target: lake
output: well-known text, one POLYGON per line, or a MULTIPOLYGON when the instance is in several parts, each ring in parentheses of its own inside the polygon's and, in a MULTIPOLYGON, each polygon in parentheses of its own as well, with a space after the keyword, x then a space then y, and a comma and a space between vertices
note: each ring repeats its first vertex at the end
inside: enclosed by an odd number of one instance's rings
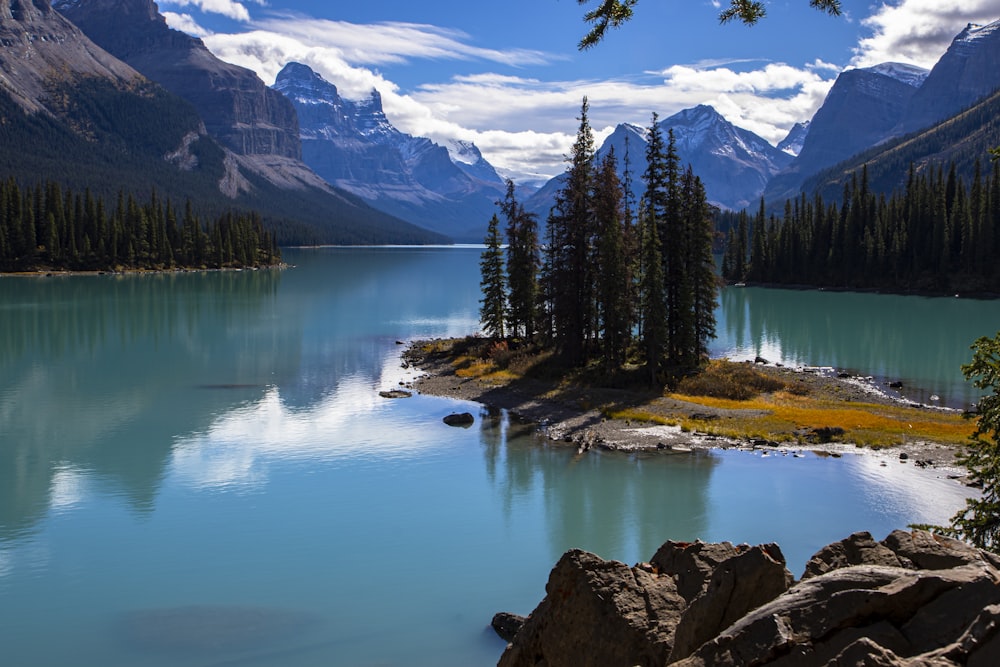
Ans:
MULTIPOLYGON (((943 473, 868 454, 833 459, 730 452, 654 455, 590 452, 584 455, 547 443, 532 426, 469 403, 428 396, 387 401, 377 394, 415 376, 400 364, 401 340, 470 334, 478 328, 478 247, 286 250, 287 270, 156 275, 0 278, 0 639, 4 664, 32 666, 410 665, 461 666, 495 664, 504 645, 487 626, 495 611, 529 612, 542 597, 548 572, 565 549, 579 547, 629 563, 648 559, 665 539, 780 543, 796 576, 816 549, 859 529, 878 537, 912 522, 944 522, 961 504, 966 490, 943 473), (448 428, 440 419, 457 409, 477 415, 470 429, 448 428)), ((957 368, 969 360, 972 339, 1000 330, 1000 303, 959 299, 732 288, 721 294, 715 354, 839 368, 904 381, 904 392, 958 406, 976 399, 957 368)))

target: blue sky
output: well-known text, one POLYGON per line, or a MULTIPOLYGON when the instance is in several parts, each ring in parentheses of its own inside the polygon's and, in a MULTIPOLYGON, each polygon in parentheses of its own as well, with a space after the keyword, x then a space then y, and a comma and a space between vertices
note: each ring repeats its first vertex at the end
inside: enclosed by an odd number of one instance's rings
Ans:
POLYGON ((893 61, 931 67, 967 22, 986 23, 1000 19, 1000 0, 842 0, 844 16, 833 18, 808 7, 808 0, 766 0, 768 16, 756 26, 718 25, 719 0, 639 0, 634 20, 609 34, 603 44, 581 53, 575 47, 587 28, 581 17, 597 0, 581 7, 575 0, 430 0, 368 0, 345 2, 310 0, 158 0, 158 5, 171 26, 199 36, 222 59, 254 69, 269 85, 283 65, 292 60, 310 65, 349 98, 364 98, 373 87, 380 91, 387 116, 400 130, 438 140, 471 139, 501 172, 518 180, 551 176, 563 170, 583 95, 589 96, 592 123, 600 139, 622 121, 648 125, 652 111, 663 117, 700 103, 710 104, 731 121, 777 144, 794 123, 812 117, 840 70, 893 61))

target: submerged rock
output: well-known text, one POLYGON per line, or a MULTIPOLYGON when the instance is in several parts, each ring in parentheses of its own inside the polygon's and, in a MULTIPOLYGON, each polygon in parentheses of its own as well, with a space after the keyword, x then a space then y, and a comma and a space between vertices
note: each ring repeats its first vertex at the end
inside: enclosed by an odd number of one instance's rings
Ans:
POLYGON ((408 398, 412 396, 412 393, 408 391, 399 389, 394 389, 392 390, 380 391, 379 396, 383 398, 391 399, 408 398))
POLYGON ((475 420, 472 414, 467 412, 462 413, 453 413, 448 415, 443 418, 444 423, 450 426, 463 427, 471 426, 475 420))
POLYGON ((809 561, 801 581, 794 585, 777 545, 741 545, 667 542, 650 561, 632 567, 578 550, 567 552, 551 572, 544 599, 526 620, 499 661, 501 667, 527 666, 682 665, 686 667, 756 665, 877 665, 898 666, 1000 665, 1000 557, 955 540, 920 531, 895 531, 880 543, 862 531, 821 549, 809 561))

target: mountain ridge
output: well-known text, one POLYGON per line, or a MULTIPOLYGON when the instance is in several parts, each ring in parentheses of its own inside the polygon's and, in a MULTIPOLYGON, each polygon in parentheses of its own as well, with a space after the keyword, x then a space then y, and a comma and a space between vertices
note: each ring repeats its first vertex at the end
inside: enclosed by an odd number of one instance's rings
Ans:
POLYGON ((379 92, 374 89, 365 100, 353 101, 343 98, 335 86, 305 64, 291 62, 280 71, 273 87, 291 101, 299 115, 304 162, 328 182, 357 195, 374 207, 461 241, 480 242, 485 234, 486 225, 503 190, 503 182, 472 142, 454 142, 450 149, 426 138, 409 135, 395 128, 385 115, 379 92), (453 153, 461 155, 464 159, 454 160, 453 153))

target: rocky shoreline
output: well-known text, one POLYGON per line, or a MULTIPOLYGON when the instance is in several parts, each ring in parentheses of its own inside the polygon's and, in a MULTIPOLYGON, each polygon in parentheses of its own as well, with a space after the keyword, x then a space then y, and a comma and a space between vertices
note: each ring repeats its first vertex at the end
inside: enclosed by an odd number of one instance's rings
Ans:
POLYGON ((498 667, 616 667, 679 665, 686 667, 806 666, 823 665, 889 667, 987 666, 1000 664, 1000 556, 928 532, 896 530, 879 543, 864 531, 823 548, 810 559, 798 583, 792 578, 777 544, 747 545, 666 542, 649 561, 632 567, 575 549, 564 554, 550 574, 544 599, 526 619, 500 613, 493 622, 511 637, 498 667))
MULTIPOLYGON (((686 452, 696 449, 723 449, 760 450, 788 454, 810 451, 833 456, 865 452, 889 460, 898 460, 922 467, 936 467, 955 479, 965 477, 966 471, 955 463, 957 447, 933 442, 909 442, 904 446, 887 447, 876 450, 862 448, 848 442, 835 442, 823 437, 813 437, 802 443, 777 443, 750 438, 732 439, 684 429, 679 426, 654 425, 626 419, 609 419, 598 409, 590 406, 605 401, 628 400, 624 391, 601 390, 598 397, 593 390, 553 389, 552 383, 528 380, 500 383, 459 376, 449 354, 423 352, 423 340, 409 343, 403 354, 404 365, 422 372, 409 386, 420 393, 476 402, 490 407, 503 409, 525 421, 538 424, 541 433, 553 443, 577 448, 581 452, 594 448, 627 452, 686 452)), ((903 402, 865 378, 837 376, 831 369, 793 368, 760 363, 760 370, 802 386, 819 395, 832 397, 846 404, 863 402, 890 405, 903 402)), ((720 411, 697 404, 664 397, 655 400, 656 408, 665 414, 711 419, 720 416, 720 411)), ((936 407, 921 406, 927 410, 944 410, 936 407)))

